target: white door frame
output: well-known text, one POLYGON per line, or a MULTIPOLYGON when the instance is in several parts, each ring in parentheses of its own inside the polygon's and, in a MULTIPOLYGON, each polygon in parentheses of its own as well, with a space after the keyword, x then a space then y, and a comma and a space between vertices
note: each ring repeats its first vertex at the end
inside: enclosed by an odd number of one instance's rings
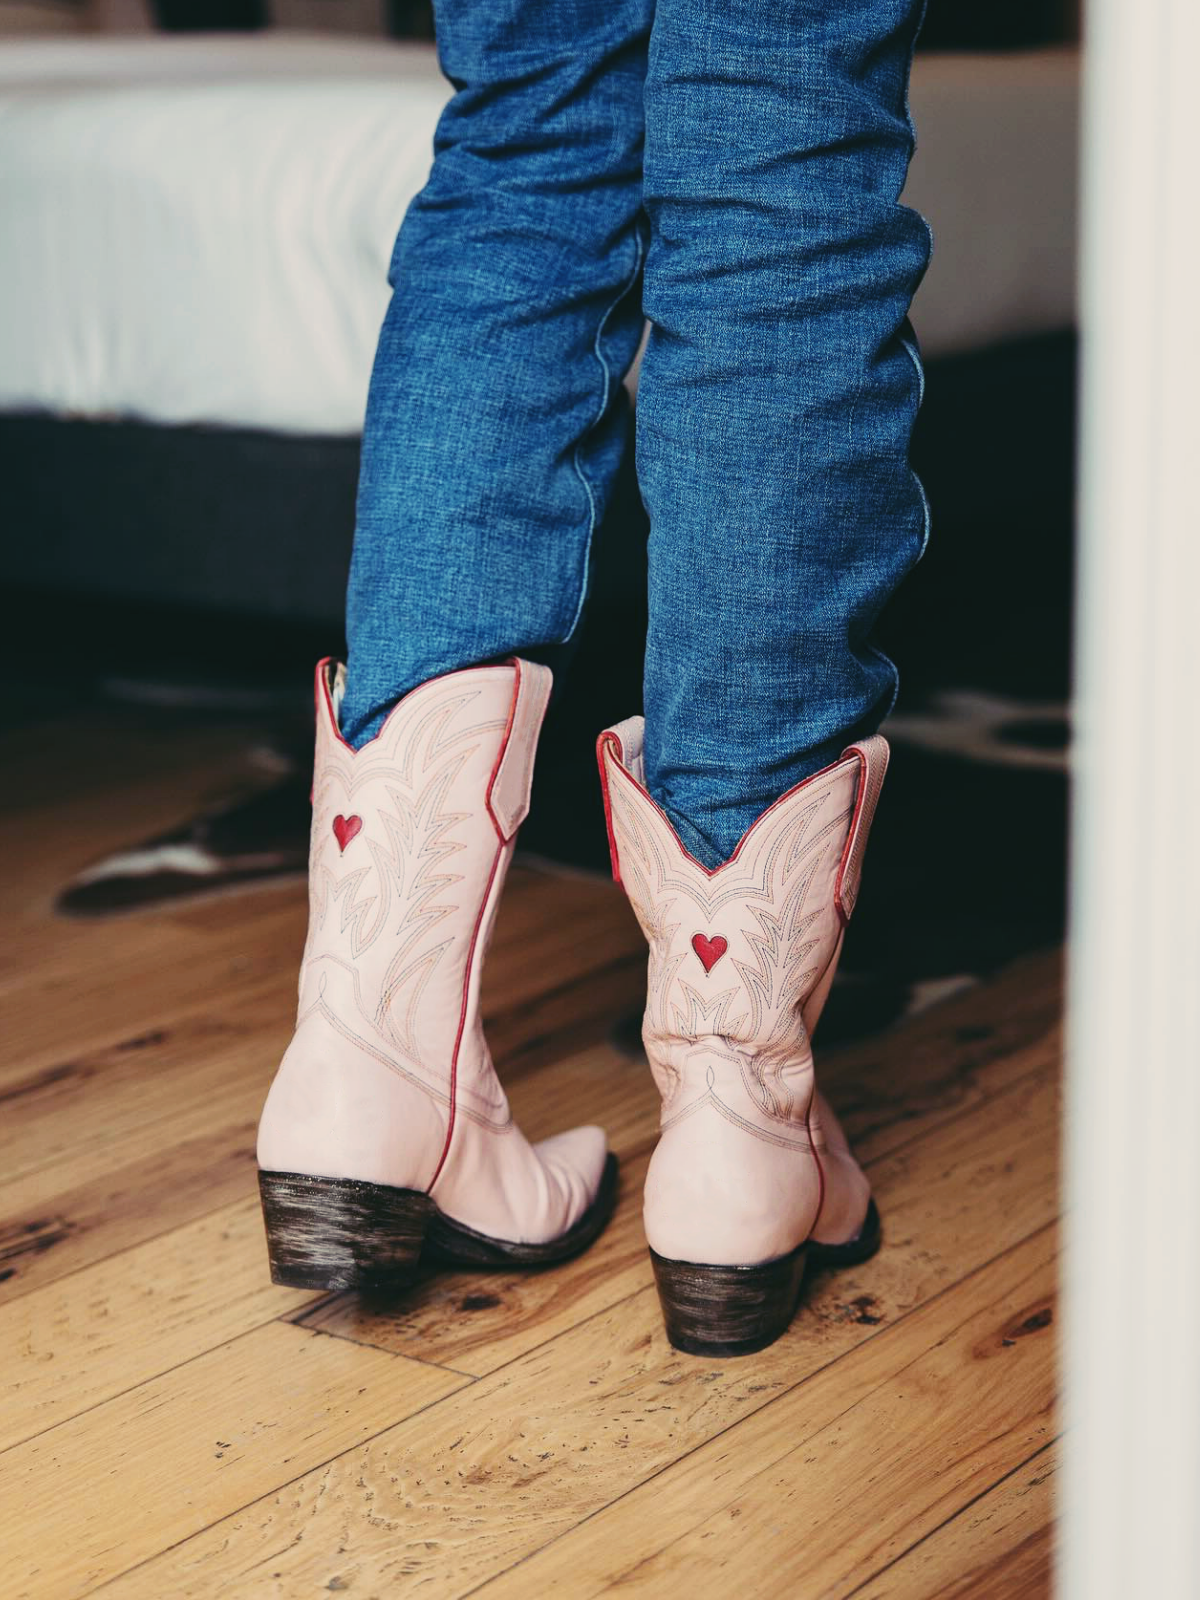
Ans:
POLYGON ((1057 1588, 1069 1600, 1191 1600, 1200 1598, 1200 849, 1200 258, 1200 0, 1091 0, 1087 11, 1083 107, 1081 285, 1082 360, 1077 675, 1079 729, 1073 823, 1066 1136, 1068 1221, 1063 1352, 1067 1436, 1057 1588))

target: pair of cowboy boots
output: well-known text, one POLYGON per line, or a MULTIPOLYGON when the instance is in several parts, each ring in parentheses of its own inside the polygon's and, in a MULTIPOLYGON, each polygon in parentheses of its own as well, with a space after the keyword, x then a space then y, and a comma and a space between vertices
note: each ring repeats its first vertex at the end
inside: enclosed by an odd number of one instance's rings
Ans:
MULTIPOLYGON (((394 708, 377 737, 356 752, 337 731, 344 669, 324 661, 317 669, 317 735, 310 865, 310 917, 295 1033, 272 1084, 258 1132, 258 1164, 272 1275, 281 1284, 319 1288, 393 1289, 410 1280, 420 1258, 468 1264, 551 1264, 578 1253, 600 1234, 615 1204, 618 1171, 602 1130, 588 1125, 530 1145, 513 1121, 480 1025, 481 974, 517 832, 528 809, 535 750, 552 683, 548 669, 517 660, 442 676, 417 688, 394 708)), ((878 1246, 879 1222, 867 1181, 814 1081, 811 1038, 834 977, 888 753, 880 737, 852 746, 839 761, 782 796, 748 831, 730 860, 711 872, 693 860, 644 786, 640 717, 602 733, 598 748, 613 864, 650 945, 644 1044, 662 1100, 661 1136, 645 1181, 644 1224, 670 1340, 683 1351, 727 1355, 763 1348, 789 1325, 806 1263, 843 1264, 864 1259, 878 1246)))

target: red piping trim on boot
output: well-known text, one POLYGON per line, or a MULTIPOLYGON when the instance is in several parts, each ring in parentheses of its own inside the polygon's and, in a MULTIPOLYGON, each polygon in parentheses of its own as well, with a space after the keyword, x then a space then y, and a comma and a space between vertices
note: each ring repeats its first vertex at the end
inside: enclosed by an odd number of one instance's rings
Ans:
POLYGON ((625 766, 620 739, 612 730, 605 730, 596 742, 605 802, 605 811, 616 882, 621 882, 617 866, 617 851, 612 827, 611 808, 604 754, 606 745, 614 747, 616 768, 663 819, 680 854, 707 877, 712 878, 735 862, 754 832, 772 813, 810 785, 833 773, 852 759, 858 762, 860 775, 855 808, 840 864, 835 899, 841 917, 845 922, 840 897, 840 889, 857 821, 861 813, 866 787, 866 756, 858 745, 851 746, 838 759, 786 791, 754 821, 739 840, 732 854, 715 868, 709 868, 695 858, 680 841, 674 826, 664 810, 625 766))
POLYGON ((441 1174, 448 1157, 456 1121, 457 1077, 459 1059, 468 1008, 470 986, 479 934, 490 897, 493 884, 506 846, 502 843, 495 854, 485 890, 473 930, 464 975, 460 1013, 451 1064, 448 1120, 444 1146, 426 1192, 431 1192, 441 1174))
POLYGON ((507 749, 514 723, 521 680, 520 663, 514 659, 511 664, 515 667, 515 686, 507 723, 488 786, 486 805, 500 842, 493 861, 472 933, 464 974, 460 1012, 451 1064, 449 1096, 450 1100, 446 1135, 442 1152, 428 1187, 430 1193, 443 1169, 449 1154, 456 1121, 457 1081, 458 1064, 468 1008, 470 988, 479 936, 499 866, 508 843, 492 810, 490 801, 491 789, 507 749))
POLYGON ((857 833, 869 785, 868 765, 866 756, 859 746, 852 746, 847 753, 857 756, 860 769, 854 810, 840 861, 835 888, 835 905, 843 930, 848 926, 850 914, 845 908, 842 897, 842 890, 852 851, 856 841, 857 833))
POLYGON ((619 857, 613 822, 609 781, 605 758, 605 747, 610 744, 616 748, 616 760, 621 770, 625 770, 623 764, 623 751, 618 737, 610 730, 606 730, 597 738, 596 751, 600 777, 613 880, 616 884, 621 885, 619 857))
MULTIPOLYGON (((469 672, 484 671, 497 666, 513 666, 516 670, 516 685, 501 746, 501 756, 497 761, 489 785, 488 811, 491 815, 490 788, 511 734, 514 719, 521 676, 519 659, 514 657, 500 663, 487 663, 436 674, 421 683, 395 703, 388 712, 385 723, 411 698, 429 685, 469 672)), ((314 702, 318 720, 324 710, 335 738, 353 756, 360 755, 360 749, 353 746, 342 735, 337 717, 334 713, 329 685, 329 668, 337 664, 333 656, 322 658, 315 670, 314 702)), ((365 750, 379 738, 379 733, 361 749, 365 750)), ((493 814, 492 820, 499 833, 499 826, 493 814)))
POLYGON ((806 1114, 805 1126, 811 1150, 818 1169, 819 1187, 818 1206, 807 1239, 811 1239, 816 1227, 818 1226, 826 1192, 826 1182, 824 1168, 819 1155, 811 1127, 812 1113, 816 1097, 816 1090, 814 1086, 806 1114))

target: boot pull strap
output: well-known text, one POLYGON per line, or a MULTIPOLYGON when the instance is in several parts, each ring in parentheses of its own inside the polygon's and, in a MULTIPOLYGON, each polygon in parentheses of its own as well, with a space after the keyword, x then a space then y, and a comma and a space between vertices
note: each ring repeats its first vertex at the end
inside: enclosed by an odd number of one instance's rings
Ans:
POLYGON ((839 869, 835 898, 838 914, 844 926, 849 921, 857 900, 867 840, 889 761, 889 748, 886 739, 876 735, 849 747, 842 758, 857 756, 860 766, 856 804, 839 869))
POLYGON ((548 705, 553 681, 550 668, 513 657, 514 686, 508 721, 488 790, 488 808, 501 842, 506 843, 512 839, 528 813, 535 755, 540 728, 548 705))

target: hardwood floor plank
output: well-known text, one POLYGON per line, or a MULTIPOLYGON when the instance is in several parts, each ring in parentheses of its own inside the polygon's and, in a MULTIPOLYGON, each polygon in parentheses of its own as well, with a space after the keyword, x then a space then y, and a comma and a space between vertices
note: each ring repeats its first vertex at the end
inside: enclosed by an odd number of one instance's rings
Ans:
POLYGON ((1048 1440, 1053 1430, 1056 1233, 1051 1227, 965 1280, 932 1304, 748 1419, 484 1590, 490 1600, 517 1594, 593 1596, 619 1589, 622 1594, 669 1597, 718 1592, 785 1593, 844 1600, 862 1580, 996 1482, 1048 1440))
POLYGON ((169 1031, 182 1021, 229 1004, 257 1002, 276 1016, 295 1010, 295 981, 303 940, 303 918, 294 891, 277 889, 240 897, 228 937, 219 939, 170 928, 155 916, 124 918, 118 936, 110 925, 53 922, 54 951, 33 969, 24 966, 0 991, 0 1031, 8 1045, 0 1071, 0 1090, 126 1041, 169 1031))
MULTIPOLYGON (((149 1031, 11 1079, 0 1095, 5 1112, 0 1131, 0 1167, 8 1184, 42 1168, 71 1165, 75 1185, 119 1165, 126 1151, 140 1152, 181 1130, 190 1131, 197 1117, 209 1128, 255 1114, 291 1031, 293 1006, 290 992, 285 1002, 264 1003, 264 997, 230 1000, 149 1031)), ((533 1055, 550 1040, 553 1060, 563 1060, 563 1037, 542 1012, 540 994, 549 994, 548 1011, 562 1000, 544 963, 539 993, 493 1013, 529 1072, 533 1055)), ((577 1006, 569 1031, 588 1040, 606 1031, 611 1008, 636 996, 640 979, 619 962, 602 974, 591 1009, 577 1006)), ((564 990, 587 987, 597 975, 570 971, 564 990)), ((17 1204, 41 1201, 27 1195, 17 1204)))
MULTIPOLYGON (((810 1304, 785 1337, 759 1356, 728 1362, 696 1360, 673 1352, 664 1338, 656 1297, 648 1287, 540 1346, 423 1414, 317 1469, 116 1583, 116 1595, 242 1594, 252 1574, 262 1593, 287 1599, 339 1580, 367 1593, 395 1593, 408 1584, 431 1596, 459 1596, 548 1544, 885 1329, 980 1266, 1050 1224, 1056 1204, 1055 1075, 1049 1070, 888 1157, 879 1185, 889 1233, 883 1254, 870 1264, 817 1284, 810 1304), (1004 1206, 994 1204, 996 1173, 1007 1173, 1004 1206)), ((820 1419, 805 1411, 814 1432, 859 1397, 850 1380, 829 1390, 835 1410, 820 1419)), ((861 1392, 879 1383, 870 1367, 861 1392)))
POLYGON ((425 1358, 479 1377, 491 1373, 540 1345, 650 1286, 652 1277, 641 1221, 641 1193, 649 1152, 645 1147, 623 1161, 620 1198, 614 1218, 598 1241, 576 1260, 548 1272, 446 1272, 426 1275, 395 1305, 379 1305, 350 1294, 337 1295, 295 1315, 304 1326, 398 1353, 428 1352, 425 1358))
MULTIPOLYGON (((22 1183, 0 1192, 0 1302, 10 1302, 109 1256, 163 1235, 255 1193, 255 1117, 232 1125, 218 1125, 179 1142, 166 1144, 78 1188, 65 1187, 25 1201, 22 1183)), ((69 1186, 72 1174, 68 1163, 62 1170, 58 1181, 69 1186)), ((41 1182, 37 1174, 25 1183, 41 1182)))
MULTIPOLYGON (((150 1374, 136 1363, 149 1360, 159 1372, 255 1323, 307 1306, 320 1297, 271 1287, 253 1178, 252 1121, 240 1128, 241 1148, 225 1167, 214 1161, 214 1140, 202 1127, 190 1144, 169 1146, 148 1172, 156 1191, 175 1203, 146 1215, 137 1203, 148 1184, 131 1180, 128 1168, 117 1174, 118 1193, 97 1184, 88 1202, 112 1245, 123 1222, 131 1240, 155 1226, 155 1236, 86 1266, 78 1265, 79 1253, 87 1249, 91 1213, 76 1194, 64 1212, 73 1228, 49 1216, 40 1230, 17 1234, 13 1248, 26 1245, 32 1274, 58 1249, 76 1253, 71 1270, 38 1281, 26 1273, 26 1293, 0 1308, 0 1366, 16 1374, 15 1399, 0 1422, 0 1438, 23 1437, 46 1404, 70 1412, 94 1401, 97 1389, 113 1392, 150 1374), (233 1203, 211 1211, 214 1192, 234 1195, 233 1203), (196 1203, 206 1208, 195 1222, 180 1220, 196 1203), (13 1351, 11 1368, 1 1357, 6 1348, 13 1351), (188 1164, 194 1168, 192 1185, 184 1181, 188 1164), (54 1362, 43 1360, 52 1347, 54 1362)), ((552 1087, 541 1093, 531 1081, 528 1125, 536 1135, 562 1124, 566 1111, 552 1087)), ((636 1069, 597 1052, 579 1069, 610 1080, 636 1069)), ((642 1134, 640 1123, 622 1125, 616 1118, 616 1136, 626 1146, 642 1134)), ((538 1278, 552 1294, 557 1274, 544 1273, 538 1278)), ((636 1074, 645 1094, 644 1112, 652 1097, 642 1074, 636 1074)))
POLYGON ((5 1402, 0 1414, 0 1451, 200 1355, 316 1298, 311 1291, 280 1289, 270 1283, 258 1203, 244 1200, 152 1241, 109 1258, 0 1309, 0 1369, 5 1375, 5 1402))
POLYGON ((291 1033, 291 1018, 282 1007, 240 1002, 207 1011, 64 1063, 59 1069, 36 1073, 7 1090, 0 1139, 0 1217, 23 1206, 44 1204, 63 1187, 64 1174, 75 1188, 103 1177, 152 1149, 255 1117, 275 1064, 291 1033))
POLYGON ((261 1493, 286 1482, 400 1417, 411 1415, 468 1381, 455 1374, 312 1334, 290 1325, 274 1322, 6 1452, 2 1468, 9 1505, 5 1543, 5 1588, 17 1600, 74 1600, 131 1564, 185 1539, 261 1493))
POLYGON ((1048 1050, 1061 1052, 1062 953, 1051 950, 1022 958, 982 985, 973 987, 893 1028, 872 1035, 850 1047, 819 1055, 819 1078, 857 1150, 872 1154, 894 1146, 906 1122, 925 1128, 938 1117, 952 1115, 1023 1075, 1031 1062, 1045 1059, 1048 1050))
POLYGON ((854 1600, 1044 1600, 1052 1591, 1054 1497, 1059 1450, 1057 1441, 1037 1453, 982 1496, 851 1593, 854 1600))
MULTIPOLYGON (((43 1168, 71 1164, 74 1183, 113 1169, 127 1150, 138 1153, 200 1116, 209 1127, 255 1113, 292 1030, 292 995, 285 1001, 235 999, 162 1026, 12 1079, 0 1092, 0 1168, 7 1184, 43 1168)), ((537 1065, 562 1064, 568 1055, 566 1034, 589 1044, 606 1032, 611 1011, 637 995, 639 979, 619 964, 599 975, 572 975, 566 988, 595 987, 591 1008, 578 1007, 568 1029, 557 1030, 544 1015, 537 996, 498 1013, 498 1020, 527 1072, 537 1065), (534 1062, 540 1052, 550 1059, 534 1062)), ((510 1084, 521 1074, 505 1068, 510 1084)), ((548 1012, 560 997, 551 990, 548 1012)))

